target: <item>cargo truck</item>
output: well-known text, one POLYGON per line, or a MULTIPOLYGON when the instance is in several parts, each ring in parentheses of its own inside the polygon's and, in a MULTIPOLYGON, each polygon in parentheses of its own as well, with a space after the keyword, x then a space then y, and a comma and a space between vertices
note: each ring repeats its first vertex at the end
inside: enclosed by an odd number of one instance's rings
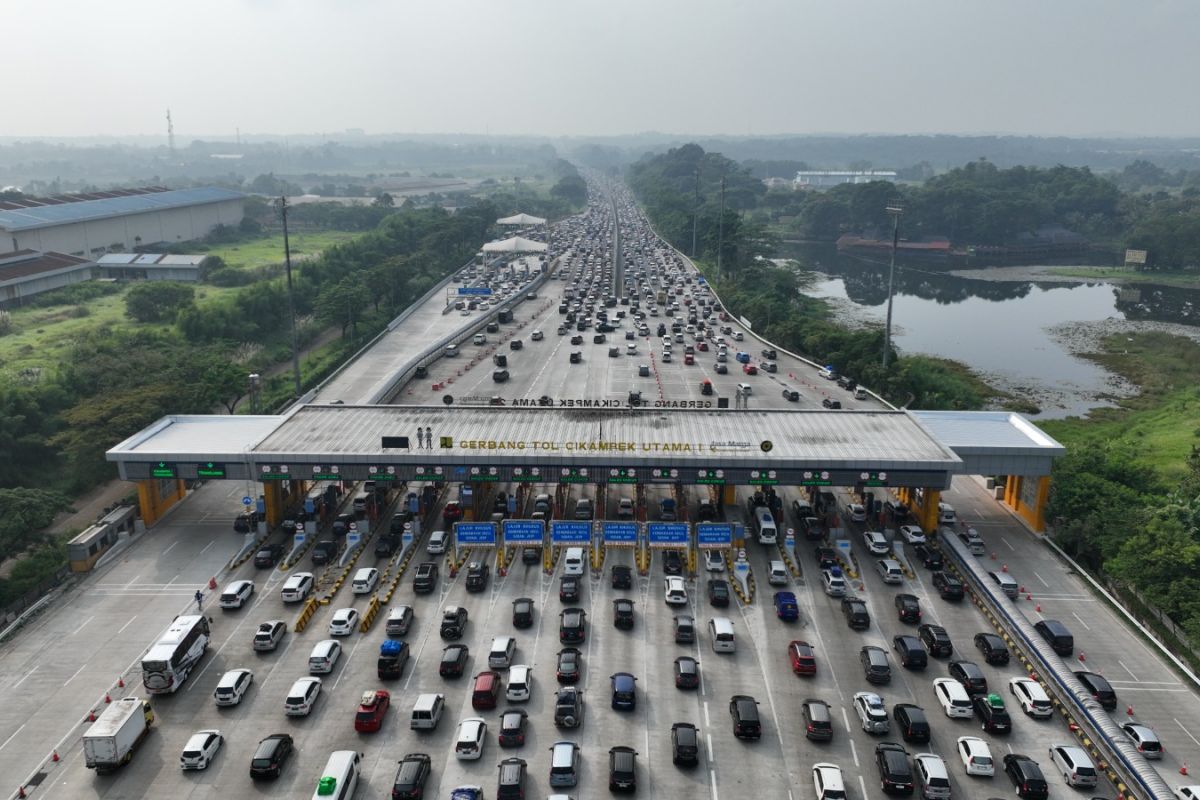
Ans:
POLYGON ((110 773, 129 761, 136 747, 148 733, 154 721, 154 714, 149 702, 135 697, 127 697, 113 702, 82 736, 86 768, 94 769, 100 774, 110 773))

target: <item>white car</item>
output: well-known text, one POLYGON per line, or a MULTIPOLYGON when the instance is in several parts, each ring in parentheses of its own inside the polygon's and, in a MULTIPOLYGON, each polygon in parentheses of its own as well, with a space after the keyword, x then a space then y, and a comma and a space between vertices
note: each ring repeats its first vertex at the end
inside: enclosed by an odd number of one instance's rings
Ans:
POLYGON ((935 694, 947 717, 958 718, 971 718, 974 714, 970 698, 962 684, 951 678, 938 678, 933 681, 935 694))
POLYGON ((487 723, 481 718, 473 717, 464 719, 459 724, 455 740, 455 753, 457 758, 461 760, 477 760, 481 758, 485 742, 487 723))
POLYGON ((274 651, 287 632, 287 624, 282 620, 270 620, 259 624, 253 639, 253 649, 257 651, 274 651))
POLYGON ((290 716, 308 716, 320 694, 322 687, 322 680, 317 677, 304 677, 296 681, 289 691, 284 703, 285 715, 290 716))
POLYGON ((926 543, 926 538, 922 529, 916 525, 903 525, 899 527, 899 533, 906 543, 913 545, 926 543))
POLYGON ((531 341, 542 341, 544 338, 544 333, 540 330, 536 329, 531 332, 531 341))
POLYGON ((626 353, 629 355, 635 355, 638 353, 637 344, 634 342, 630 342, 626 344, 626 353))
POLYGON ((526 665, 517 664, 509 667, 505 696, 508 701, 515 702, 529 701, 531 691, 532 673, 531 668, 526 665))
POLYGON ((359 615, 356 609, 352 608, 343 608, 337 610, 334 614, 329 624, 329 635, 334 636, 347 636, 352 634, 359 621, 359 615))
POLYGON ((876 555, 885 555, 889 553, 890 549, 886 538, 882 532, 876 531, 866 531, 863 535, 864 542, 870 553, 876 555))
POLYGON ((279 590, 279 598, 286 603, 298 603, 309 595, 308 594, 312 591, 314 580, 312 572, 298 572, 285 581, 279 590))
POLYGON ((884 583, 891 584, 902 584, 904 578, 901 566, 898 561, 891 559, 879 559, 876 563, 876 570, 884 583))
POLYGON ((664 363, 670 363, 672 360, 672 355, 670 350, 664 350, 662 354, 661 359, 664 363))
POLYGON ((486 344, 487 340, 485 334, 479 333, 474 335, 473 340, 473 344, 478 345, 486 344))
POLYGON ((355 574, 352 581, 352 590, 354 594, 368 594, 375 589, 379 579, 379 571, 371 567, 365 567, 358 570, 355 574))
POLYGON ((983 740, 977 737, 964 736, 957 739, 957 750, 968 775, 987 777, 993 777, 995 773, 995 765, 988 744, 983 740))
POLYGON ((725 563, 722 552, 718 550, 706 550, 704 555, 705 561, 705 567, 706 571, 715 572, 721 572, 725 570, 725 563))
POLYGON ((184 747, 180 759, 180 765, 183 770, 199 770, 207 768, 223 743, 223 734, 218 730, 202 730, 192 735, 184 747))
POLYGON ((862 728, 865 732, 870 733, 887 734, 890 728, 888 713, 880 696, 873 692, 859 692, 854 695, 854 708, 859 717, 862 728))
POLYGON ((676 576, 669 576, 664 579, 665 593, 665 602, 670 605, 687 605, 688 599, 685 582, 682 577, 676 576))
POLYGON ((1053 713, 1053 706, 1048 696, 1040 684, 1030 678, 1022 677, 1016 677, 1009 680, 1010 691, 1016 698, 1025 714, 1029 716, 1042 719, 1051 717, 1053 713))
POLYGON ((249 580, 238 580, 227 585, 221 593, 219 603, 222 608, 229 609, 236 609, 241 608, 254 592, 254 583, 249 580))
POLYGON ((1200 800, 1200 785, 1187 785, 1176 788, 1174 791, 1175 796, 1181 800, 1200 800))
POLYGON ((635 507, 632 499, 623 497, 619 500, 617 512, 617 519, 633 519, 635 515, 635 507))
POLYGON ((253 674, 251 670, 243 668, 227 671, 221 678, 214 691, 214 698, 217 706, 231 706, 239 704, 253 680, 253 674))
POLYGON ((865 507, 861 504, 857 503, 850 503, 847 508, 850 520, 854 522, 865 522, 867 519, 867 515, 865 507))

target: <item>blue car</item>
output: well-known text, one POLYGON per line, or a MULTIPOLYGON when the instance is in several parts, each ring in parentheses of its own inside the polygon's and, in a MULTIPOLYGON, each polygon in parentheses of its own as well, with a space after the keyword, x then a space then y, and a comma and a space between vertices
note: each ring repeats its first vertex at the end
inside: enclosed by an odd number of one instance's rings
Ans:
POLYGON ((451 790, 450 800, 482 800, 483 796, 483 791, 481 786, 461 786, 451 790))
POLYGON ((796 621, 799 617, 799 613, 798 606, 795 594, 789 591, 779 591, 774 594, 774 604, 778 618, 785 621, 796 621))
POLYGON ((750 363, 750 353, 738 351, 735 356, 737 362, 744 363, 750 363))

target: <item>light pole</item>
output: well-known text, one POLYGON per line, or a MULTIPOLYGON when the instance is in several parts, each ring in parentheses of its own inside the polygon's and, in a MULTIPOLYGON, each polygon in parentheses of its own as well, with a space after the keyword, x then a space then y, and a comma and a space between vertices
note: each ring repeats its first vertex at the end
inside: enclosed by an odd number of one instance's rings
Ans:
POLYGON ((886 370, 889 363, 891 344, 891 332, 893 312, 894 271, 898 242, 898 226, 903 210, 898 202, 892 202, 887 206, 886 211, 893 219, 893 235, 889 271, 885 339, 882 360, 882 366, 886 370))
POLYGON ((698 224, 699 194, 699 185, 700 171, 698 166, 695 171, 694 197, 693 210, 693 226, 692 237, 691 258, 696 259, 697 236, 698 224))
POLYGON ((723 240, 723 224, 725 205, 725 190, 726 186, 725 177, 723 174, 721 181, 720 207, 719 214, 719 229, 717 261, 717 271, 718 277, 722 277, 722 262, 723 240))
POLYGON ((294 306, 292 268, 290 257, 290 248, 288 232, 286 196, 281 196, 280 201, 285 250, 285 260, 289 319, 291 336, 294 389, 294 396, 298 399, 301 395, 301 377, 298 350, 298 342, 294 306))

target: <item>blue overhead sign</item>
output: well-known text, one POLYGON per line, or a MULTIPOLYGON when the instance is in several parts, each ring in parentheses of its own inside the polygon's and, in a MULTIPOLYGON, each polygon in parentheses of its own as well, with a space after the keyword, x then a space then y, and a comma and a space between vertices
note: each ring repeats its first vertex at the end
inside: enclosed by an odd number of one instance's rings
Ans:
POLYGON ((505 544, 525 544, 529 543, 542 544, 544 537, 544 520, 519 520, 505 519, 502 523, 505 544))
POLYGON ((591 521, 573 521, 551 520, 551 540, 553 544, 586 544, 590 542, 592 526, 591 521))
POLYGON ((494 546, 496 542, 496 524, 492 522, 459 522, 454 525, 455 535, 457 544, 461 546, 486 545, 494 546))
POLYGON ((603 526, 603 540, 606 545, 633 545, 637 543, 638 529, 638 523, 623 521, 604 521, 603 526))
POLYGON ((732 546, 733 528, 732 524, 714 523, 700 523, 695 526, 698 546, 702 548, 726 548, 732 546))
POLYGON ((688 524, 680 522, 650 522, 647 526, 650 547, 685 547, 688 542, 688 524))
POLYGON ((492 289, 487 287, 469 287, 463 286, 458 288, 458 295, 463 296, 490 296, 492 293, 492 289))

